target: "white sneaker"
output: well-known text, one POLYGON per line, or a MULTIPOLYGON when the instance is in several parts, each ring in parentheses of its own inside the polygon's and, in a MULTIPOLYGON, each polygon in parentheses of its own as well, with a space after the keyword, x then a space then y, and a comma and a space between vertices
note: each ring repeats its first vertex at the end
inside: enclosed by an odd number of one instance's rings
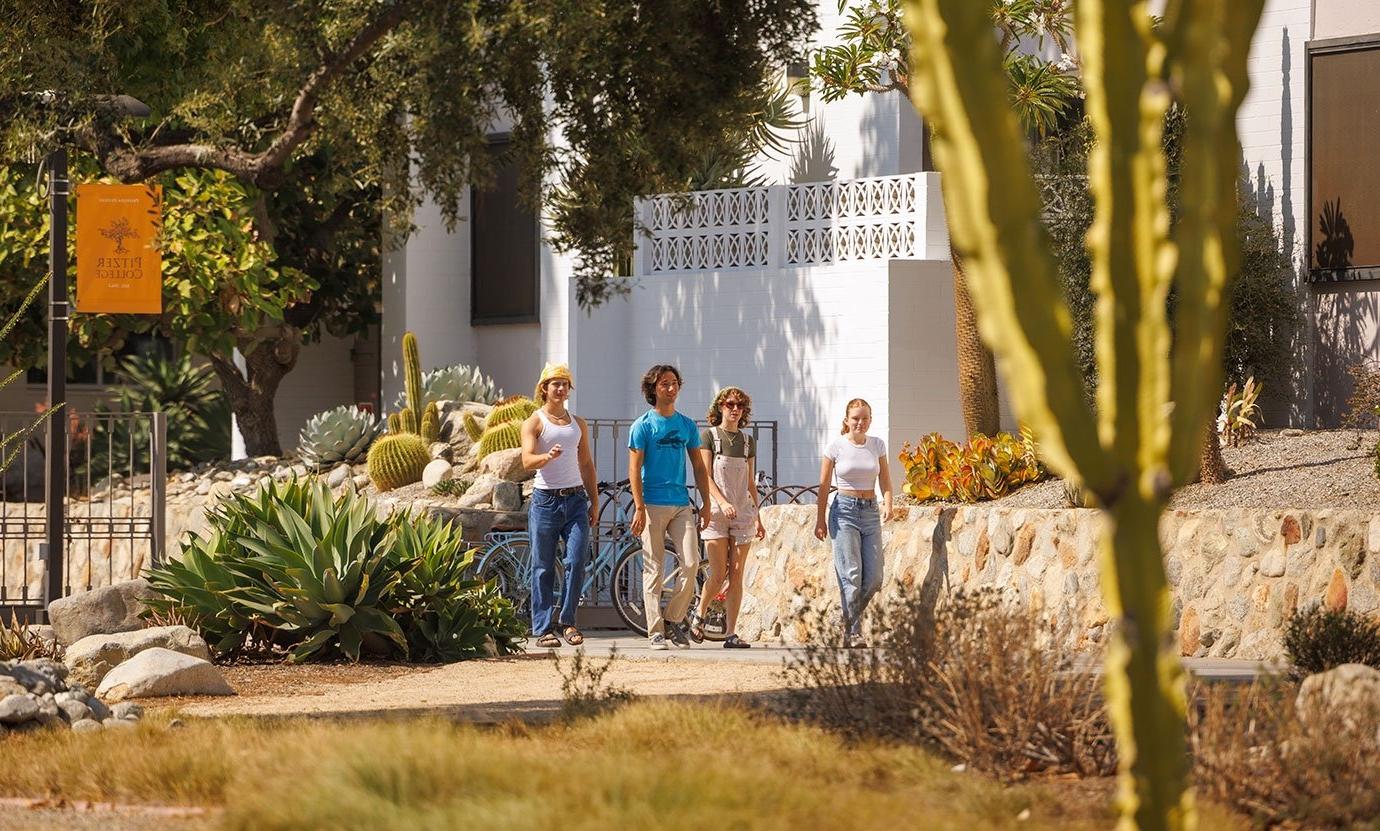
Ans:
POLYGON ((668 649, 666 638, 663 633, 657 633, 649 639, 648 649, 656 651, 664 651, 668 649))

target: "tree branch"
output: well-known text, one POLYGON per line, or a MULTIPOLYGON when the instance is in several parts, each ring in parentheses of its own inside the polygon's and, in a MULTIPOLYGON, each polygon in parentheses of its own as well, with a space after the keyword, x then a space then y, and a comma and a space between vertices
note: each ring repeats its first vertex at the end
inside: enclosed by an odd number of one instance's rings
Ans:
POLYGON ((342 49, 331 55, 309 75, 298 92, 287 120, 278 136, 262 152, 250 152, 240 148, 190 143, 134 149, 127 146, 110 125, 103 130, 90 126, 80 140, 99 158, 107 172, 126 183, 142 181, 167 170, 185 167, 224 170, 260 188, 273 189, 282 183, 284 167, 294 150, 310 137, 316 125, 315 115, 322 96, 354 63, 366 55, 384 37, 399 26, 416 0, 397 0, 361 29, 342 49))

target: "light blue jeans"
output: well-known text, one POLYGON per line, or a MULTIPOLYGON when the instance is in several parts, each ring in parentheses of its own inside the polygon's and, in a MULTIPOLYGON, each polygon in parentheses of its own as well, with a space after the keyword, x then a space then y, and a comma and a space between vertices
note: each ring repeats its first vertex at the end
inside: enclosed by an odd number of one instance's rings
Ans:
POLYGON ((562 626, 574 625, 589 552, 589 498, 583 489, 564 496, 552 491, 535 489, 531 497, 528 526, 533 558, 531 578, 531 605, 532 635, 538 637, 553 629, 557 623, 562 626), (565 540, 564 585, 557 616, 557 602, 554 591, 555 565, 558 543, 565 540))
POLYGON ((847 635, 860 635, 862 618, 868 604, 881 587, 883 576, 883 558, 881 546, 881 521, 878 503, 875 499, 862 499, 841 494, 834 498, 828 513, 828 532, 832 541, 835 567, 841 593, 842 614, 847 635))

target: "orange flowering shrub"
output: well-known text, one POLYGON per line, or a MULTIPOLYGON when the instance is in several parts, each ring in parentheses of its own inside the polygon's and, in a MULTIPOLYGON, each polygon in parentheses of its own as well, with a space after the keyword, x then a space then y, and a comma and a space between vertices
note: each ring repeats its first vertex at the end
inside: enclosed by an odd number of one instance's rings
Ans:
POLYGON ((934 433, 924 436, 915 448, 905 443, 899 456, 905 472, 903 492, 919 501, 934 500, 976 502, 1001 497, 1025 484, 1040 481, 1048 474, 1037 458, 1033 436, 1024 427, 1019 438, 1003 431, 992 438, 978 433, 962 445, 934 433))

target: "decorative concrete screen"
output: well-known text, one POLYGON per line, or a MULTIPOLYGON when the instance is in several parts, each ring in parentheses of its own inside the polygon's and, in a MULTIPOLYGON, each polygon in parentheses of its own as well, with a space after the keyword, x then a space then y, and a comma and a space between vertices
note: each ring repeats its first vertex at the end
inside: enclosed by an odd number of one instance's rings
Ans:
POLYGON ((639 202, 639 219, 648 236, 639 247, 641 274, 652 274, 751 268, 805 266, 864 260, 884 260, 919 256, 924 234, 924 174, 828 182, 658 195, 639 202))

